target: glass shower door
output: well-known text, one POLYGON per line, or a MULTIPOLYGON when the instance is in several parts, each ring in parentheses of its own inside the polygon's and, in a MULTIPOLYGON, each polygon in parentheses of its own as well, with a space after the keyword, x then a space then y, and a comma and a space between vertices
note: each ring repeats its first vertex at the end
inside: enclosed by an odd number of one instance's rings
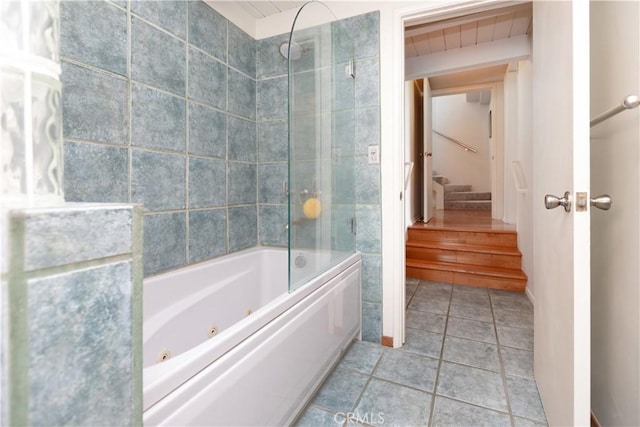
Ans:
POLYGON ((324 4, 315 1, 303 5, 296 19, 287 48, 289 64, 289 288, 292 292, 355 251, 354 107, 353 47, 351 38, 342 25, 324 4), (328 23, 296 31, 296 24, 304 16, 312 16, 315 21, 328 21, 328 23))

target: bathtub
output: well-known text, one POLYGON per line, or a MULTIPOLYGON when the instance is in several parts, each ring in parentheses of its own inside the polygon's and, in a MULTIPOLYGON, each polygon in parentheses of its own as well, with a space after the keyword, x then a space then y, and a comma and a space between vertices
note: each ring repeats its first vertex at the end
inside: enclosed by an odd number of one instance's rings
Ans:
POLYGON ((272 248, 253 248, 144 280, 143 339, 143 420, 146 425, 286 425, 292 422, 351 341, 359 335, 361 322, 360 254, 308 254, 298 251, 293 256, 306 258, 301 268, 307 269, 310 278, 315 264, 333 257, 336 265, 330 270, 311 278, 310 282, 289 294, 287 250, 272 248))

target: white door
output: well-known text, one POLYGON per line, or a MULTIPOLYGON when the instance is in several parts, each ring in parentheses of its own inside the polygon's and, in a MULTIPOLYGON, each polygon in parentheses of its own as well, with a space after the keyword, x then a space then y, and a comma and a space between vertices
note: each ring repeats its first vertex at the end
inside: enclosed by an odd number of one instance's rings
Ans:
POLYGON ((424 134, 423 139, 424 143, 423 147, 423 159, 424 183, 423 187, 424 191, 423 202, 424 205, 423 210, 424 223, 428 222, 433 216, 434 212, 434 205, 435 199, 433 193, 434 189, 433 184, 433 151, 432 110, 432 98, 430 85, 428 79, 423 79, 424 84, 423 91, 423 130, 424 134))
POLYGON ((535 376, 550 425, 590 425, 590 215, 589 210, 577 212, 576 192, 589 192, 590 166, 589 125, 589 2, 576 0, 571 2, 533 2, 533 21, 535 25, 533 36, 533 85, 534 206, 534 278, 535 309, 534 362, 535 376), (543 197, 548 193, 562 196, 566 190, 570 193, 571 211, 567 213, 562 207, 546 210, 543 197))

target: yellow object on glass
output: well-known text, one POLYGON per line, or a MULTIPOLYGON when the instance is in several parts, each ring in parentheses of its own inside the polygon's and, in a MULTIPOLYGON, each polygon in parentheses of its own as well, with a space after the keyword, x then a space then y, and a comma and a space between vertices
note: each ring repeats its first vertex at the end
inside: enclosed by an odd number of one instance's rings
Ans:
POLYGON ((311 219, 315 219, 320 215, 322 208, 320 200, 316 198, 311 198, 304 202, 303 208, 303 212, 305 217, 311 219))

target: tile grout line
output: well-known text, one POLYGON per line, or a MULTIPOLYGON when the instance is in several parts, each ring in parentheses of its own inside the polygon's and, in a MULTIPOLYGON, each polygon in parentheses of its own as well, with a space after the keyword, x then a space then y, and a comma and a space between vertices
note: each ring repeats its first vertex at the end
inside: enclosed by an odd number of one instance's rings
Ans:
POLYGON ((513 427, 515 426, 515 421, 511 406, 511 401, 508 388, 508 385, 504 363, 504 357, 503 357, 499 338, 497 328, 496 319, 494 311, 494 306, 493 299, 491 296, 491 292, 489 292, 489 297, 490 307, 493 319, 493 329, 496 337, 496 341, 499 361, 500 365, 500 373, 503 385, 503 386, 507 408, 509 414, 511 425, 513 427))
MULTIPOLYGON (((362 390, 357 398, 354 402, 352 409, 351 407, 351 412, 355 411, 363 396, 367 388, 371 382, 374 377, 373 375, 380 363, 383 357, 387 350, 383 348, 383 350, 375 365, 372 369, 370 373, 368 374, 368 378, 362 390)), ((346 418, 343 424, 343 427, 348 427, 348 421, 346 418)))
POLYGON ((438 367, 436 372, 436 376, 434 384, 434 388, 431 401, 429 418, 427 425, 429 426, 433 426, 434 418, 435 402, 437 395, 437 391, 439 383, 440 377, 440 373, 443 362, 444 350, 446 335, 448 327, 450 314, 451 305, 453 297, 453 287, 451 284, 451 288, 446 316, 445 326, 442 335, 442 342, 440 352, 440 356, 438 362, 438 367))
POLYGON ((185 31, 185 86, 184 90, 185 120, 185 144, 184 153, 185 157, 184 162, 185 167, 184 182, 185 194, 184 198, 185 208, 185 256, 187 264, 191 262, 190 245, 190 184, 189 186, 191 160, 189 155, 190 147, 189 135, 190 121, 190 105, 188 100, 189 86, 189 70, 190 66, 189 43, 189 24, 190 14, 188 4, 185 10, 186 19, 185 22, 186 26, 185 31))
MULTIPOLYGON (((133 118, 132 83, 132 24, 131 5, 128 1, 126 7, 127 31, 127 56, 126 60, 127 76, 126 75, 128 97, 127 101, 128 115, 128 142, 126 146, 127 152, 127 176, 127 195, 129 203, 133 203, 133 196, 132 192, 133 182, 133 139, 132 135, 133 125, 132 126, 133 118)), ((144 221, 144 211, 143 213, 143 223, 144 221)))

